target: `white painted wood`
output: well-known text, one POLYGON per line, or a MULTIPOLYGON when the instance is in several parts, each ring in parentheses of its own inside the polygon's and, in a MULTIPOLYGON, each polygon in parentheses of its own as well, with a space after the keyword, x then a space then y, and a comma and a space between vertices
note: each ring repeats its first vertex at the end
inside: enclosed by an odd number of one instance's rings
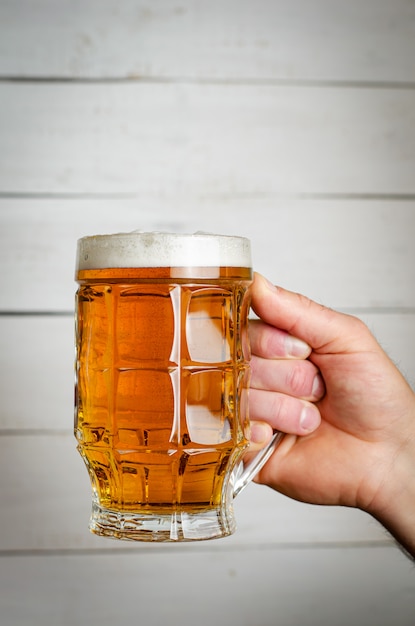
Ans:
POLYGON ((40 0, 20 0, 17 9, 15 0, 2 0, 0 7, 0 74, 27 77, 98 77, 260 80, 415 81, 415 5, 409 0, 315 0, 311 2, 300 0, 212 0, 207 3, 202 0, 186 0, 175 4, 167 0, 89 0, 88 4, 66 0, 45 3, 40 0))
POLYGON ((242 234, 252 238, 255 268, 274 281, 337 308, 360 314, 415 387, 415 88, 415 3, 411 0, 255 0, 184 0, 178 4, 163 0, 93 0, 87 1, 1 0, 0 15, 0 309, 25 315, 0 315, 0 622, 6 626, 107 626, 120 623, 224 625, 287 626, 410 626, 415 618, 415 586, 412 566, 377 522, 362 512, 338 507, 311 507, 252 484, 234 503, 239 527, 234 537, 219 541, 177 546, 134 545, 97 538, 87 531, 90 503, 89 480, 72 435, 73 395, 73 280, 76 238, 82 235, 138 228, 186 231, 201 230, 242 234), (49 310, 61 315, 32 315, 49 310))
MULTIPOLYGON (((134 544, 94 536, 87 530, 91 506, 91 492, 88 474, 83 462, 76 450, 76 442, 72 434, 47 434, 40 435, 23 435, 15 436, 3 434, 0 438, 0 490, 2 494, 2 506, 0 510, 0 551, 55 550, 73 550, 84 549, 103 550, 126 549, 149 549, 140 543, 134 544)), ((343 544, 390 543, 391 539, 379 525, 370 516, 356 510, 337 507, 318 507, 292 501, 263 486, 251 485, 236 499, 235 508, 238 529, 232 537, 208 543, 211 549, 233 547, 296 544, 343 544)))
MULTIPOLYGON (((70 315, 66 317, 30 316, 1 316, 0 321, 0 392, 1 401, 0 414, 0 432, 44 431, 69 432, 73 425, 74 341, 73 319, 70 315)), ((415 314, 397 314, 377 313, 361 315, 385 349, 415 389, 415 314)))
MULTIPOLYGON (((73 408, 72 396, 73 382, 73 320, 69 317, 13 317, 0 318, 2 343, 0 353, 0 369, 3 373, 0 382, 2 405, 0 416, 0 489, 3 505, 0 509, 0 550, 57 549, 114 549, 119 544, 94 537, 87 532, 87 524, 90 508, 90 488, 87 473, 75 449, 76 444, 71 432, 73 408)), ((233 545, 245 544, 264 545, 291 543, 312 543, 387 541, 387 536, 373 519, 357 511, 333 507, 326 508, 309 506, 291 501, 263 487, 251 486, 235 503, 239 528, 235 536, 226 541, 233 545)), ((390 354, 407 373, 415 373, 414 315, 365 315, 366 321, 375 331, 379 340, 387 347, 390 354)))
POLYGON ((74 279, 76 239, 85 235, 141 229, 193 232, 197 230, 246 235, 252 242, 254 268, 275 282, 293 290, 299 291, 334 308, 397 307, 415 307, 415 201, 358 200, 243 197, 232 196, 204 197, 180 196, 161 197, 141 196, 129 199, 99 198, 0 199, 0 262, 3 270, 0 274, 0 310, 39 311, 72 311, 76 286, 74 279))
POLYGON ((8 82, 0 84, 0 193, 128 193, 173 195, 264 194, 280 193, 349 194, 415 194, 415 90, 404 90, 267 85, 205 84, 126 84, 23 83, 8 82))
POLYGON ((31 431, 42 429, 68 432, 73 428, 74 376, 75 345, 74 340, 74 320, 71 316, 63 317, 32 316, 24 317, 6 316, 0 318, 0 396, 2 400, 0 411, 0 430, 17 431, 24 429, 31 431))
POLYGON ((76 555, 34 556, 14 558, 0 557, 0 585, 3 591, 2 604, 2 621, 9 626, 31 626, 35 624, 67 626, 111 626, 123 623, 140 623, 160 626, 167 623, 179 623, 185 626, 203 626, 237 624, 241 626, 273 626, 278 623, 287 626, 349 626, 353 624, 368 626, 413 626, 415 595, 414 579, 411 565, 396 548, 338 549, 270 549, 225 550, 210 552, 163 549, 147 554, 127 553, 84 557, 76 555))
POLYGON ((368 326, 386 352, 403 374, 415 391, 415 314, 390 314, 386 313, 378 314, 369 314, 361 313, 359 316, 368 326))

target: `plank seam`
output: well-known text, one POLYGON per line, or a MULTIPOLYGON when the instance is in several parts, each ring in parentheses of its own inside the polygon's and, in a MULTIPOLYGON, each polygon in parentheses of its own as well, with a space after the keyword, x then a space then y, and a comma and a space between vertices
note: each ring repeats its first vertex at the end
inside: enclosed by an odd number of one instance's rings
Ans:
MULTIPOLYGON (((343 541, 316 541, 296 542, 292 541, 286 542, 268 542, 264 544, 243 544, 243 551, 273 550, 277 551, 300 550, 319 550, 324 549, 328 550, 347 549, 371 549, 398 548, 393 538, 381 540, 343 541)), ((72 548, 10 549, 0 550, 0 558, 15 557, 36 557, 43 556, 47 557, 60 556, 95 556, 128 555, 135 556, 143 544, 137 545, 137 547, 103 548, 72 548)), ((212 543, 209 548, 199 546, 195 543, 183 545, 178 544, 150 546, 146 544, 145 553, 171 553, 191 551, 193 553, 203 553, 208 551, 212 554, 212 543)), ((236 552, 241 550, 241 545, 224 546, 221 541, 220 552, 236 552)))
MULTIPOLYGON (((221 199, 240 199, 273 200, 277 199, 313 201, 317 200, 328 201, 342 200, 347 201, 368 201, 389 202, 393 201, 402 202, 415 202, 415 193, 403 193, 395 192, 387 193, 365 192, 306 192, 260 193, 240 192, 209 194, 197 195, 197 201, 221 199)), ((123 199, 158 198, 158 194, 143 194, 139 192, 59 192, 37 191, 22 191, 0 190, 0 199, 20 200, 31 199, 59 199, 66 200, 123 199)), ((194 199, 190 194, 187 199, 194 199)))
POLYGON ((270 86, 299 87, 354 89, 415 90, 415 82, 411 81, 376 80, 324 79, 301 79, 280 78, 266 77, 262 78, 250 77, 237 78, 225 77, 220 77, 162 76, 141 75, 111 76, 100 77, 96 76, 69 76, 49 75, 41 76, 19 75, 1 75, 0 83, 7 83, 54 84, 58 83, 67 84, 162 84, 216 85, 247 86, 270 86))

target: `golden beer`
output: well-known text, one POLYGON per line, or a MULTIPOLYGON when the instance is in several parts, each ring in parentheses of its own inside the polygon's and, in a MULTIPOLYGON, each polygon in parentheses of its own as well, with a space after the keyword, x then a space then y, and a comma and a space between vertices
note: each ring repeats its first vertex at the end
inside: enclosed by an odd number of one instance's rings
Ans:
POLYGON ((246 447, 247 391, 249 379, 249 355, 246 343, 246 328, 249 305, 248 290, 252 277, 248 241, 242 238, 207 235, 173 235, 148 233, 118 235, 84 238, 78 243, 77 282, 77 322, 76 327, 77 363, 75 433, 79 450, 89 471, 93 492, 93 503, 90 529, 97 534, 129 539, 152 540, 181 540, 202 539, 229 534, 234 531, 232 477, 246 447))

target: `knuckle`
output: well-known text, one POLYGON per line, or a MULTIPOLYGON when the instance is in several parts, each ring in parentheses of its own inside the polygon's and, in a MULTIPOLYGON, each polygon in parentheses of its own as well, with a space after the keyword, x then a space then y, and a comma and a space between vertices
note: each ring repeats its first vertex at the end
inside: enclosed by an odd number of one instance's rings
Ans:
POLYGON ((300 397, 309 394, 311 388, 308 373, 302 361, 300 361, 292 364, 287 374, 286 381, 287 386, 290 391, 292 395, 300 397))
POLYGON ((284 395, 274 394, 272 405, 272 414, 274 422, 274 425, 279 425, 284 415, 284 395))

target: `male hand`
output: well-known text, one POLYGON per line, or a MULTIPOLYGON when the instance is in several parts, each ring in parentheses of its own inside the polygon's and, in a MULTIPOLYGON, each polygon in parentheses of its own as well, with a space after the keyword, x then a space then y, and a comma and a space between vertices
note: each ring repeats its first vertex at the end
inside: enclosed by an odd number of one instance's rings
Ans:
POLYGON ((251 291, 252 307, 259 319, 250 322, 250 337, 252 353, 252 373, 249 400, 251 420, 268 423, 270 427, 288 434, 262 470, 256 480, 298 500, 319 504, 334 504, 358 507, 373 514, 414 554, 415 548, 415 393, 363 323, 357 318, 330 310, 300 295, 275 287, 260 275, 256 275, 251 291), (401 514, 405 505, 408 514, 401 514))

